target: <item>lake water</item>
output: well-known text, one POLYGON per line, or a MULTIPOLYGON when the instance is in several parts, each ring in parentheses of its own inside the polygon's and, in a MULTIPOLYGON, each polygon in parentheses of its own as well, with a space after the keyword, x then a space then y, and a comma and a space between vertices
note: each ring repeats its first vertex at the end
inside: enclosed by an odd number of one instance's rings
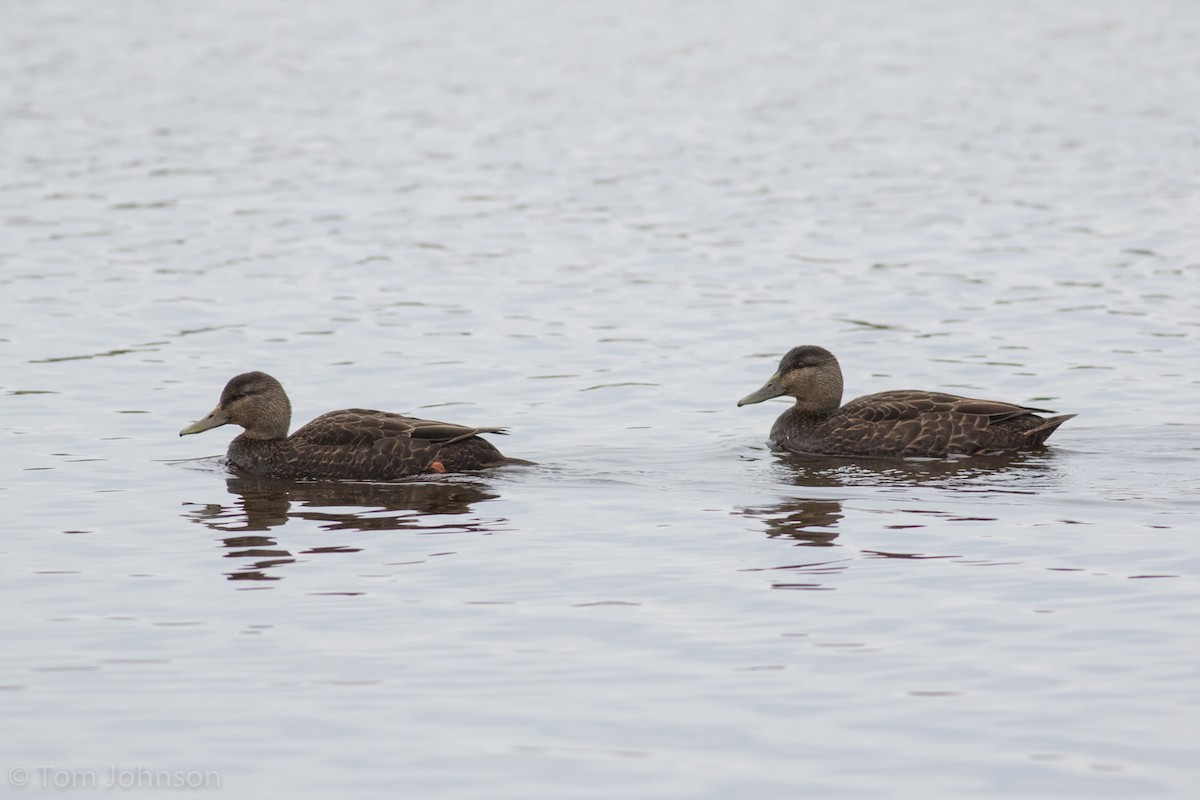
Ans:
POLYGON ((1196 371, 1200 302, 1200 6, 1182 2, 657 2, 254 2, 77 4, 11 3, 0 31, 0 498, 3 502, 0 579, 0 784, 6 791, 100 793, 109 781, 151 797, 190 790, 233 797, 613 798, 982 797, 1190 797, 1200 777, 1200 422, 1196 371), (1078 413, 1039 453, 951 462, 805 460, 772 453, 764 439, 783 402, 736 409, 790 346, 820 343, 841 357, 849 397, 890 388, 941 389, 1078 413), (228 377, 251 368, 274 373, 291 393, 297 424, 335 407, 371 407, 511 429, 498 445, 537 466, 387 484, 287 483, 232 477, 220 465, 230 428, 180 440, 178 430, 209 411, 228 377))

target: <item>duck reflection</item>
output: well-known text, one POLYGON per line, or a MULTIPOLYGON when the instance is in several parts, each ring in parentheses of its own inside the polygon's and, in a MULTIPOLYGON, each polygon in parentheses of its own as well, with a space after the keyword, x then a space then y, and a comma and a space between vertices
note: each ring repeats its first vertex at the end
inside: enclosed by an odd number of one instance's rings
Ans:
MULTIPOLYGON (((228 575, 230 580, 277 580, 281 577, 269 570, 297 560, 293 552, 279 545, 275 537, 264 533, 299 519, 315 522, 325 531, 414 531, 422 533, 490 532, 504 520, 482 519, 471 513, 476 504, 499 497, 483 484, 464 480, 393 483, 355 483, 340 481, 294 481, 255 477, 230 477, 225 484, 234 499, 230 504, 194 504, 184 515, 191 520, 228 535, 223 537, 227 558, 251 560, 246 566, 228 575)), ((302 553, 358 552, 361 548, 345 545, 306 548, 302 553)))
POLYGON ((1052 485, 1058 476, 1054 465, 1055 451, 1046 450, 1017 452, 954 458, 918 459, 855 459, 791 453, 776 453, 784 481, 797 486, 814 487, 891 486, 934 487, 954 490, 1035 493, 1052 485))
POLYGON ((787 538, 801 545, 818 546, 831 546, 838 535, 837 526, 843 516, 841 503, 837 500, 802 498, 791 498, 766 507, 740 509, 739 513, 745 516, 762 520, 766 535, 771 538, 787 538))
MULTIPOLYGON (((740 514, 762 521, 767 537, 785 540, 802 547, 834 547, 839 533, 837 528, 843 517, 842 503, 838 500, 795 497, 764 507, 739 509, 740 514)), ((801 563, 776 564, 771 566, 744 568, 745 572, 768 573, 771 589, 820 591, 835 588, 827 584, 827 577, 847 570, 850 559, 819 556, 814 559, 806 556, 801 563)))
MULTIPOLYGON (((938 489, 944 506, 921 507, 919 514, 965 520, 990 518, 970 515, 981 498, 989 494, 1036 494, 1055 488, 1060 482, 1054 451, 1010 453, 957 459, 853 459, 775 452, 774 471, 782 487, 780 499, 767 505, 737 508, 735 513, 760 521, 767 538, 785 540, 802 547, 835 547, 846 543, 836 541, 845 532, 842 491, 867 487, 917 487, 938 489)), ((922 559, 959 557, 954 555, 860 549, 855 557, 754 568, 746 571, 763 572, 785 571, 790 580, 772 582, 773 588, 829 589, 835 587, 811 576, 828 576, 844 571, 860 557, 922 559)), ((895 524, 883 526, 899 530, 915 526, 908 523, 914 509, 899 503, 895 524)))

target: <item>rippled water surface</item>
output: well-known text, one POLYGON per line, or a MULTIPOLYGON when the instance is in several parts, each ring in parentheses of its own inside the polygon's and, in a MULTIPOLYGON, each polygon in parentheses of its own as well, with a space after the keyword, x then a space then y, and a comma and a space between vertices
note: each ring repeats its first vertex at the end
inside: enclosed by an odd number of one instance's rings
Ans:
POLYGON ((103 787, 113 771, 156 770, 232 797, 636 798, 823 797, 1190 797, 1200 776, 1200 500, 1197 339, 1200 329, 1200 13, 1192 3, 829 3, 273 2, 79 4, 54 1, 12 5, 0 30, 0 407, 2 784, 31 793, 103 787), (1078 413, 1040 453, 952 461, 857 461, 780 456, 764 444, 780 402, 735 409, 793 344, 823 344, 841 357, 849 396, 891 388, 934 388, 1078 413), (272 372, 290 391, 297 423, 334 408, 359 405, 511 429, 499 445, 537 465, 389 484, 293 483, 234 477, 220 463, 230 429, 179 439, 178 429, 209 411, 228 377, 251 368, 272 372))

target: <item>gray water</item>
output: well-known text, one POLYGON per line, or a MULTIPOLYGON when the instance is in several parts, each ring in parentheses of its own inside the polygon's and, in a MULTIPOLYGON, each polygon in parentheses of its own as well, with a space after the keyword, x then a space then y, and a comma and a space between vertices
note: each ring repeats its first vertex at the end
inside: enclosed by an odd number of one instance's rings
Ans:
POLYGON ((146 797, 191 792, 236 797, 608 798, 981 797, 1192 797, 1200 748, 1200 428, 1195 371, 1200 320, 1200 6, 1182 2, 613 3, 255 2, 77 4, 8 3, 0 30, 0 480, 0 719, 3 792, 98 794, 113 779, 146 797), (772 453, 764 439, 782 402, 735 409, 790 346, 820 343, 841 357, 849 397, 890 388, 941 389, 1078 413, 1040 453, 949 462, 808 460, 772 453), (498 444, 537 466, 385 484, 285 483, 234 477, 220 463, 231 429, 180 439, 177 430, 209 411, 228 377, 251 368, 272 372, 290 391, 297 424, 336 407, 373 407, 511 430, 498 444))

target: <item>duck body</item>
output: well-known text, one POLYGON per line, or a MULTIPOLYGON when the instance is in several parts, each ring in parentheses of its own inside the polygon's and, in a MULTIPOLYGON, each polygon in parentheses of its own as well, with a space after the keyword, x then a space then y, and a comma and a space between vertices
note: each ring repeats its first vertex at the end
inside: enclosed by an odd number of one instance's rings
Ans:
POLYGON ((230 464, 241 471, 255 475, 278 478, 387 480, 425 473, 474 471, 508 462, 497 448, 476 434, 483 432, 499 433, 501 429, 475 429, 368 409, 346 409, 319 416, 284 439, 256 439, 243 434, 232 440, 227 455, 230 464))
POLYGON ((833 413, 823 415, 790 408, 775 421, 770 436, 772 442, 794 452, 870 457, 942 457, 950 455, 1019 450, 1041 445, 1058 426, 1074 414, 1047 419, 1037 415, 1041 410, 995 401, 978 400, 948 394, 915 390, 894 390, 860 397, 841 406, 833 413))
POLYGON ((824 348, 805 346, 792 349, 780 362, 780 367, 763 388, 741 400, 739 406, 786 394, 795 397, 797 402, 775 421, 769 439, 776 445, 797 453, 858 457, 939 457, 1004 452, 1040 447, 1057 428, 1075 414, 1041 417, 1049 411, 998 401, 982 400, 938 392, 917 390, 896 390, 867 395, 841 405, 842 377, 837 359, 824 348))
POLYGON ((237 424, 246 429, 230 443, 227 455, 230 465, 240 472, 271 478, 389 480, 427 473, 472 471, 514 462, 481 437, 481 433, 505 433, 501 427, 476 428, 367 409, 346 409, 322 414, 288 436, 291 404, 279 382, 265 373, 252 372, 237 376, 227 384, 217 407, 207 417, 181 430, 180 435, 196 433, 226 424, 237 424))

